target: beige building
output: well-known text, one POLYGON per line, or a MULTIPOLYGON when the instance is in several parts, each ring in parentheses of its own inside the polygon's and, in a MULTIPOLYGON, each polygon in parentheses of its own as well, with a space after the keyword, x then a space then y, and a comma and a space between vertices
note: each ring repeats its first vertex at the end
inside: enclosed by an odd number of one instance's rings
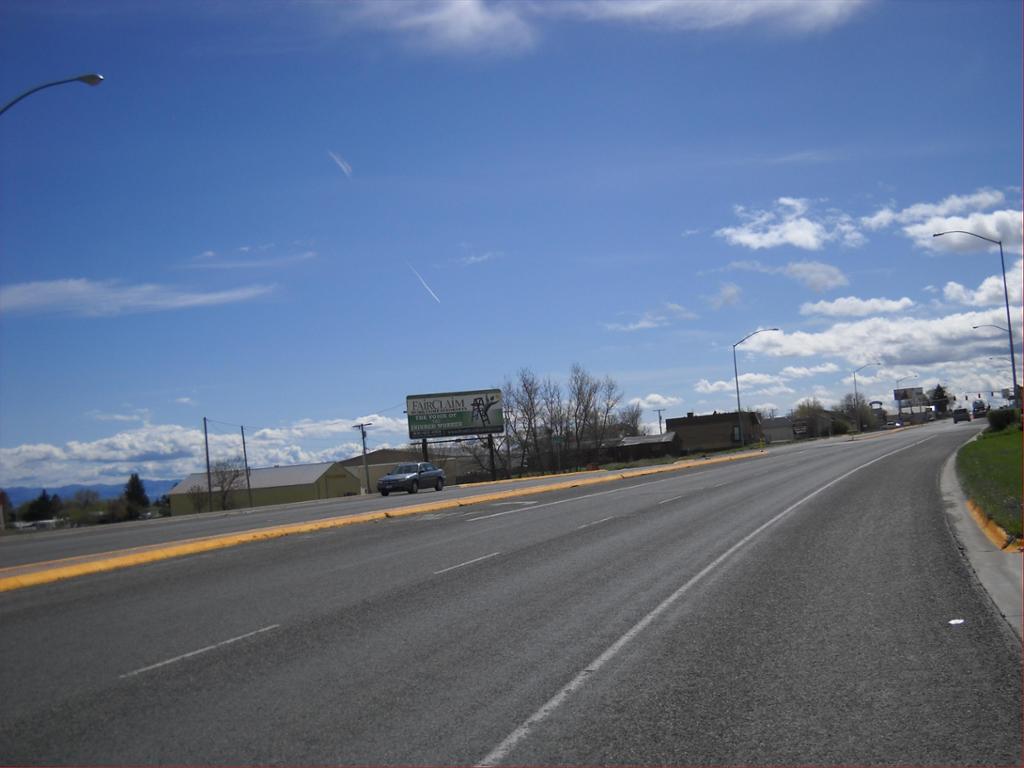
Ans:
MULTIPOLYGON (((211 477, 213 510, 234 509, 311 501, 355 495, 365 492, 365 475, 362 456, 357 456, 343 461, 249 469, 251 502, 244 472, 239 472, 226 493, 222 492, 216 471, 211 477)), ((169 495, 172 516, 210 511, 207 473, 192 473, 170 490, 169 495)), ((419 451, 383 449, 366 454, 370 480, 369 491, 376 492, 376 482, 399 463, 422 460, 419 451)), ((433 462, 446 471, 448 485, 456 482, 459 468, 454 460, 438 457, 433 462)))

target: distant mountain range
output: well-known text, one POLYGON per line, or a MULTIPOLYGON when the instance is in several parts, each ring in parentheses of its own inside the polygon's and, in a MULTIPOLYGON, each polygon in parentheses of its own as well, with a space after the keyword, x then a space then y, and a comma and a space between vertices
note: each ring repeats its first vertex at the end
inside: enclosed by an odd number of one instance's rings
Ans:
MULTIPOLYGON (((119 484, 72 484, 59 487, 49 487, 45 489, 50 495, 57 494, 63 499, 68 499, 76 492, 83 489, 97 492, 101 499, 115 498, 123 493, 126 483, 119 484)), ((24 502, 37 498, 45 490, 41 487, 9 487, 4 489, 13 505, 17 506, 24 502)), ((155 502, 160 496, 166 493, 180 481, 176 480, 152 480, 142 479, 144 487, 151 502, 155 502)))

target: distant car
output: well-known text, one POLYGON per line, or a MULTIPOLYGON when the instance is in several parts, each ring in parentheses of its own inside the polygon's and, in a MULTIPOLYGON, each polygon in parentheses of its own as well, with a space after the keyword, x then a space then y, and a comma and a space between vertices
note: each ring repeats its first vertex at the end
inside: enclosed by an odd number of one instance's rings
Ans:
POLYGON ((405 491, 409 493, 417 493, 420 488, 432 487, 437 491, 442 491, 445 481, 445 474, 443 470, 428 462, 411 463, 399 464, 390 472, 378 480, 377 487, 382 496, 386 496, 393 491, 405 491))
POLYGON ((971 421, 971 415, 969 411, 965 408, 958 408, 953 411, 953 420, 955 424, 961 421, 971 421))

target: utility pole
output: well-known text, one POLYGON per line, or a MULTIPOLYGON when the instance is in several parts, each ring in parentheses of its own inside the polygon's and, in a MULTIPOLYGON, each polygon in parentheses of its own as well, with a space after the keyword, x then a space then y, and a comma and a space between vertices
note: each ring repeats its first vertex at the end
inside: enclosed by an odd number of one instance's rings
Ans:
POLYGON ((366 443, 366 428, 372 426, 372 423, 361 423, 354 425, 353 429, 357 429, 361 432, 362 444, 362 452, 365 483, 365 490, 366 494, 370 494, 370 480, 367 460, 366 443))
POLYGON ((212 501, 212 483, 210 465, 209 450, 207 421, 207 417, 203 416, 203 422, 204 436, 206 463, 206 470, 208 485, 208 511, 213 512, 212 501))
POLYGON ((243 454, 246 482, 248 495, 249 507, 252 508, 253 504, 250 480, 250 473, 248 464, 244 429, 244 425, 240 427, 241 429, 241 434, 243 449, 243 454))
POLYGON ((663 435, 663 427, 662 414, 665 409, 652 409, 657 412, 659 420, 659 435, 663 435))

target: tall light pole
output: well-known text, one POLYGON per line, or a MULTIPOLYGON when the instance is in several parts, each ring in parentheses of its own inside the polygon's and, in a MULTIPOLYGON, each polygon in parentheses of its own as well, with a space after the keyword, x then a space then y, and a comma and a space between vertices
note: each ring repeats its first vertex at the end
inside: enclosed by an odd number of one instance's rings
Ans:
POLYGON ((759 333, 769 331, 779 331, 779 328, 767 328, 765 329, 759 329, 749 334, 739 341, 732 345, 732 350, 734 365, 734 372, 736 393, 737 405, 737 415, 739 427, 739 443, 741 449, 744 445, 743 424, 740 400, 740 393, 738 379, 738 370, 736 352, 737 347, 751 337, 759 333))
POLYGON ((880 361, 873 361, 865 364, 853 371, 854 394, 855 396, 854 405, 856 409, 857 416, 858 432, 863 432, 863 427, 857 385, 857 379, 856 374, 860 371, 867 367, 882 364, 880 361))
POLYGON ((32 94, 44 89, 65 84, 76 82, 81 82, 91 86, 96 86, 103 82, 104 78, 101 74, 90 73, 71 78, 46 83, 35 87, 23 93, 0 108, 0 115, 5 112, 18 102, 32 94))
POLYGON ((1005 260, 1002 241, 989 238, 972 232, 961 230, 953 230, 933 234, 933 238, 956 233, 969 235, 987 242, 998 245, 999 249, 1001 262, 1007 325, 1006 331, 1009 337, 1010 358, 1013 377, 1013 384, 1012 401, 1015 407, 1020 408, 1018 397, 1018 384, 1014 345, 1006 275, 1005 260))

